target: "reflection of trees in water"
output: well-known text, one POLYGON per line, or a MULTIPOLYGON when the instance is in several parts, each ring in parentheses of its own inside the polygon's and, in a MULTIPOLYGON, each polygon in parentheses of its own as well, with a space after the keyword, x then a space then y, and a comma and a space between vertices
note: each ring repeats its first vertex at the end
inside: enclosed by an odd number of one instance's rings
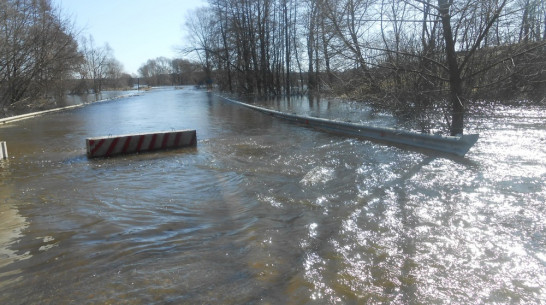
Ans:
MULTIPOLYGON (((12 204, 10 199, 6 199, 0 202, 0 275, 2 271, 2 268, 16 261, 27 259, 30 256, 25 252, 21 253, 15 246, 19 243, 19 239, 23 236, 23 230, 27 228, 28 224, 25 218, 20 215, 15 205, 12 204)), ((0 187, 0 192, 4 198, 7 198, 11 193, 11 187, 5 185, 0 187)), ((0 167, 2 162, 0 161, 0 167)))

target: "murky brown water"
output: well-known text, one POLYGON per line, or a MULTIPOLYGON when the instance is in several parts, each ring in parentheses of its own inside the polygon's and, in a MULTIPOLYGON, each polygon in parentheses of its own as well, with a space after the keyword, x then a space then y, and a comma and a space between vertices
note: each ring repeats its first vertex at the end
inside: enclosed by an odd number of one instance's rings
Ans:
MULTIPOLYGON (((0 126, 0 139, 7 141, 11 159, 0 164, 0 304, 384 304, 475 304, 484 303, 536 304, 546 302, 546 112, 544 108, 502 109, 489 118, 475 118, 471 125, 482 137, 465 158, 453 158, 319 132, 281 121, 223 101, 202 91, 186 90, 156 90, 143 95, 0 126), (193 149, 93 160, 85 158, 84 138, 94 136, 177 129, 197 128, 199 146, 193 149)), ((328 103, 310 104, 304 107, 346 107, 328 103)))

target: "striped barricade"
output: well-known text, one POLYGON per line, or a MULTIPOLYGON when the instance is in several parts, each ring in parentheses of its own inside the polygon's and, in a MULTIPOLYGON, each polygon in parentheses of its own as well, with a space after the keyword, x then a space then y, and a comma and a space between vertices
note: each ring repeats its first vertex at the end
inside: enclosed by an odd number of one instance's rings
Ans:
POLYGON ((126 135, 103 137, 90 138, 86 139, 87 154, 88 158, 101 157, 108 157, 118 155, 144 152, 158 150, 163 150, 177 148, 196 146, 197 142, 196 137, 196 130, 178 130, 180 131, 163 132, 143 134, 126 135))

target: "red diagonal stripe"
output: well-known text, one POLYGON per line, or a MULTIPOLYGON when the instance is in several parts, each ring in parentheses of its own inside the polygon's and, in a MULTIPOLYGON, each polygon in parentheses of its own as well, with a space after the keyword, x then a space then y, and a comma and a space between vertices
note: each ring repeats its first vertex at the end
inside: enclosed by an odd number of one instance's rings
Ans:
POLYGON ((179 141, 180 143, 182 133, 181 132, 177 132, 175 137, 174 146, 174 147, 178 148, 176 147, 179 147, 179 141))
POLYGON ((105 155, 106 156, 110 156, 114 150, 119 140, 119 138, 114 138, 107 151, 105 155))
POLYGON ((95 154, 100 148, 103 144, 105 140, 103 139, 99 140, 98 143, 94 147, 91 152, 91 156, 94 156, 95 154))
POLYGON ((139 138, 139 141, 137 145, 136 152, 140 152, 141 148, 142 145, 145 138, 145 135, 141 135, 139 138))
POLYGON ((128 136, 126 139, 126 140, 123 146, 122 153, 126 153, 130 144, 132 137, 133 136, 128 136))
POLYGON ((161 147, 163 149, 165 149, 167 146, 170 133, 165 133, 163 137, 163 139, 161 147))
POLYGON ((153 134, 152 139, 150 142, 149 147, 148 145, 148 150, 151 150, 155 148, 155 144, 157 136, 157 134, 153 134))

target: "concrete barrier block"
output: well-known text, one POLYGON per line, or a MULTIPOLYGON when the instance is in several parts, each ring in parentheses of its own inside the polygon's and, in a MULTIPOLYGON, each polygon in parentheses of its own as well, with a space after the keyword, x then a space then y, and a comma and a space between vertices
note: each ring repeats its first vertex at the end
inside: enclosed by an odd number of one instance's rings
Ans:
POLYGON ((99 157, 108 157, 118 155, 136 153, 159 150, 163 150, 186 147, 196 146, 197 142, 196 135, 196 130, 180 130, 178 131, 162 132, 142 134, 124 135, 90 138, 86 139, 87 156, 90 158, 99 157))

